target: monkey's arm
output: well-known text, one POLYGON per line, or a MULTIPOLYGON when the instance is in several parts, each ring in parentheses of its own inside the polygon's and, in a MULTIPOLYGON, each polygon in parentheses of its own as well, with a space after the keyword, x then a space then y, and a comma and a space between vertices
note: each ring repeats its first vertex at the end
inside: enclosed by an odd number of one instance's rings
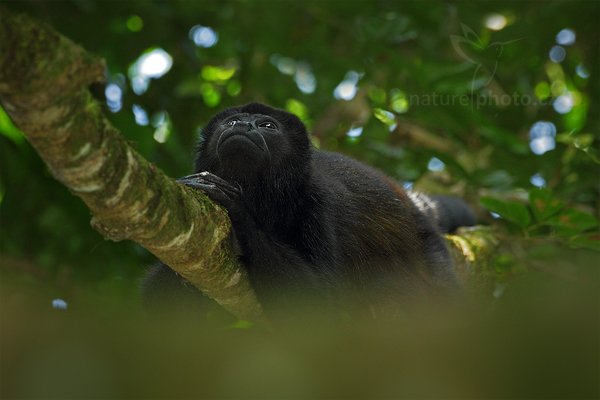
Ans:
POLYGON ((282 303, 282 295, 292 301, 297 301, 301 297, 320 295, 325 292, 324 283, 313 265, 296 250, 266 232, 247 210, 243 203, 241 189, 213 174, 208 172, 202 172, 181 178, 177 181, 190 187, 202 190, 211 199, 222 206, 228 211, 236 238, 242 251, 242 261, 247 267, 250 278, 257 294, 264 307, 273 302, 282 303))

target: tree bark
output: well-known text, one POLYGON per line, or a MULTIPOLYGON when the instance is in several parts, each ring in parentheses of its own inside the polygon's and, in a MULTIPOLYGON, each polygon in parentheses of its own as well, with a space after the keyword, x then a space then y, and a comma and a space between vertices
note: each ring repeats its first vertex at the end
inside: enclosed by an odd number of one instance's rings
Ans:
POLYGON ((54 177, 84 201, 93 214, 92 226, 106 238, 116 241, 127 239, 137 242, 210 297, 239 318, 259 321, 263 319, 261 308, 250 285, 245 271, 228 249, 228 238, 230 223, 226 213, 202 194, 179 185, 139 155, 104 117, 100 106, 89 93, 88 85, 104 80, 105 66, 103 61, 88 54, 81 48, 46 25, 0 6, 0 103, 47 165, 54 177))
MULTIPOLYGON (((93 56, 46 25, 0 6, 0 104, 46 163, 53 176, 84 201, 93 214, 91 225, 106 238, 115 241, 127 239, 138 243, 238 318, 259 322, 266 321, 248 279, 246 272, 230 251, 228 237, 231 227, 226 212, 202 194, 178 184, 140 156, 105 118, 99 105, 92 97, 88 89, 91 84, 104 80, 105 66, 102 60, 93 56)), ((481 264, 479 254, 488 257, 497 244, 486 228, 471 228, 460 236, 448 236, 448 243, 458 271, 467 283, 477 274, 476 264, 481 264)))

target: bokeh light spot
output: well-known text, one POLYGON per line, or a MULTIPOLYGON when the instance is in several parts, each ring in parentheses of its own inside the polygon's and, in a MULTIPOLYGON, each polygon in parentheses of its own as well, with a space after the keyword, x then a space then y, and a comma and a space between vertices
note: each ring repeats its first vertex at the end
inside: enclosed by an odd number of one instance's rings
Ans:
POLYGON ((356 138, 361 136, 363 132, 363 127, 361 126, 357 126, 359 127, 353 127, 346 132, 346 136, 353 138, 356 138))
POLYGON ((566 57, 566 53, 565 49, 561 46, 556 45, 552 47, 549 53, 549 57, 552 62, 558 63, 562 62, 565 58, 566 57))
POLYGON ((297 62, 296 65, 296 70, 294 76, 294 80, 296 84, 300 91, 306 94, 310 94, 314 92, 316 88, 316 78, 312 72, 310 65, 304 62, 297 62))
POLYGON ((171 69, 173 62, 172 57, 164 50, 160 48, 157 48, 146 52, 139 57, 130 67, 128 73, 134 93, 141 95, 147 90, 151 78, 160 78, 171 69))
POLYGON ((305 123, 309 118, 309 112, 308 108, 305 104, 298 100, 293 98, 287 100, 286 103, 285 109, 291 113, 297 116, 305 123))
POLYGON ((62 299, 58 298, 52 300, 52 308, 62 310, 66 310, 68 307, 68 305, 66 301, 62 299))
POLYGON ((132 32, 138 32, 142 30, 143 26, 143 20, 137 15, 132 15, 127 19, 126 24, 127 28, 132 32))
POLYGON ((570 29, 562 29, 556 36, 556 42, 557 44, 566 46, 574 44, 576 40, 576 35, 574 31, 570 29))
POLYGON ((190 29, 189 34, 189 38, 194 42, 196 46, 206 48, 212 47, 217 44, 218 40, 218 35, 212 28, 200 25, 195 25, 190 29))
POLYGON ((551 94, 550 87, 548 83, 544 81, 538 83, 535 87, 535 94, 538 99, 543 100, 547 99, 550 95, 551 94))
POLYGON ((391 112, 383 109, 377 108, 375 108, 373 112, 374 117, 389 127, 395 126, 396 124, 395 115, 391 112))
POLYGON ((140 105, 134 104, 133 103, 132 109, 136 123, 141 126, 146 126, 149 124, 149 120, 147 112, 140 105))
POLYGON ((152 116, 152 125, 156 128, 153 135, 154 140, 159 143, 165 143, 171 135, 172 127, 170 120, 167 113, 163 111, 161 111, 152 116))
POLYGON ((271 64, 275 66, 279 71, 281 73, 285 75, 294 75, 296 71, 296 62, 294 59, 275 54, 270 57, 271 64))
POLYGON ((390 105, 393 111, 400 114, 407 112, 409 108, 409 103, 407 98, 404 92, 398 89, 392 89, 390 96, 391 100, 390 105))
POLYGON ((137 62, 137 68, 138 74, 150 78, 159 78, 168 72, 172 65, 172 57, 165 51, 159 48, 142 55, 137 62))
POLYGON ((534 186, 538 187, 539 188, 543 187, 546 185, 546 181, 538 172, 530 177, 530 183, 534 186))
POLYGON ((507 24, 507 20, 505 16, 501 14, 495 13, 491 14, 489 14, 485 19, 485 26, 490 29, 496 31, 498 31, 504 28, 507 24))
POLYGON ((117 112, 121 110, 122 106, 122 90, 116 83, 111 83, 106 86, 105 91, 105 95, 108 108, 112 112, 117 112))
POLYGON ((533 153, 537 155, 541 155, 555 148, 556 144, 555 138, 556 136, 556 128, 553 123, 546 121, 537 121, 531 128, 529 133, 530 141, 530 148, 533 153))
POLYGON ((231 80, 227 85, 226 89, 228 94, 233 97, 234 97, 240 94, 242 88, 240 82, 236 80, 231 80))
POLYGON ((584 79, 588 79, 590 75, 589 72, 586 67, 580 64, 576 67, 576 74, 580 77, 584 79))
POLYGON ((358 72, 354 71, 349 71, 346 75, 343 81, 338 84, 334 90, 333 94, 336 99, 349 100, 353 99, 357 92, 357 84, 361 76, 358 72))
POLYGON ((428 170, 435 172, 438 172, 444 170, 446 164, 439 159, 435 157, 432 157, 429 161, 427 166, 428 170))
POLYGON ((558 113, 563 114, 570 112, 575 104, 573 93, 568 92, 562 95, 561 95, 554 100, 553 105, 554 110, 558 113))

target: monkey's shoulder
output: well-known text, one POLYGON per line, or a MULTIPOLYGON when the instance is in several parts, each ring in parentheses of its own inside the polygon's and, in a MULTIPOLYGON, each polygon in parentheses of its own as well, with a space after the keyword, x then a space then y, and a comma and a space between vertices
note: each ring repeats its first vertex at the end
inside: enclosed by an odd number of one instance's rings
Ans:
POLYGON ((343 200, 356 199, 357 201, 370 203, 374 202, 393 203, 411 203, 400 184, 380 171, 374 168, 342 154, 314 149, 311 155, 311 174, 317 182, 333 191, 343 200))

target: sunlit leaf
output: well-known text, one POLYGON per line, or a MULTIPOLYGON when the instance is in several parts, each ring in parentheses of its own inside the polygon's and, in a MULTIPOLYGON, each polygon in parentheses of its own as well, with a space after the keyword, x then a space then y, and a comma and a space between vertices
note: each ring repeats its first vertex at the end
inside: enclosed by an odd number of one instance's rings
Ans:
POLYGON ((289 99, 286 103, 286 110, 294 114, 300 118, 303 122, 307 121, 309 117, 308 113, 308 109, 305 104, 295 99, 289 99))
POLYGON ((395 122, 395 117, 393 113, 389 111, 383 109, 377 108, 375 108, 373 112, 374 117, 383 123, 388 126, 392 126, 395 122))
POLYGON ((368 94, 369 97, 374 104, 380 106, 385 104, 387 96, 385 90, 381 88, 377 87, 374 86, 369 89, 368 94))
POLYGON ((6 137, 15 143, 20 144, 24 142, 25 138, 21 131, 15 127, 10 118, 6 113, 0 105, 0 134, 6 137))
POLYGON ((228 94, 233 97, 238 96, 240 93, 242 88, 240 82, 236 80, 232 80, 228 82, 226 89, 228 94))
POLYGON ((511 200, 501 200, 490 197, 484 197, 480 199, 480 204, 487 209, 499 215, 503 218, 517 225, 522 228, 526 228, 531 222, 531 216, 526 206, 519 202, 511 200))
POLYGON ((220 94, 213 85, 208 83, 203 83, 200 87, 201 94, 206 105, 210 107, 215 107, 219 104, 221 100, 221 96, 220 94))
POLYGON ((409 103, 406 94, 402 91, 398 89, 393 89, 390 93, 390 106, 395 113, 401 114, 407 112, 409 108, 409 103))
POLYGON ((236 71, 235 67, 224 67, 207 65, 203 67, 201 71, 201 75, 204 80, 210 81, 221 82, 226 81, 233 77, 236 71))
POLYGON ((579 103, 574 106, 571 111, 564 115, 564 120, 566 129, 576 132, 580 131, 584 127, 587 118, 588 106, 588 102, 586 97, 579 96, 580 100, 579 103))

